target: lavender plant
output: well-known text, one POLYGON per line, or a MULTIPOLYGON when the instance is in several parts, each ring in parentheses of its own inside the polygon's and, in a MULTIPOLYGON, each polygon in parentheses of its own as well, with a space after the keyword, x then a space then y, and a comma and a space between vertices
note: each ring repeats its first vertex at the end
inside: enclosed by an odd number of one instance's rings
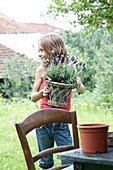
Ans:
POLYGON ((82 61, 79 61, 77 57, 73 56, 71 57, 68 53, 66 57, 65 58, 62 54, 61 56, 57 55, 54 58, 53 56, 50 58, 51 62, 51 64, 49 64, 49 60, 46 61, 47 68, 46 71, 46 78, 54 82, 69 84, 76 84, 76 77, 80 75, 82 71, 86 70, 86 62, 82 61))

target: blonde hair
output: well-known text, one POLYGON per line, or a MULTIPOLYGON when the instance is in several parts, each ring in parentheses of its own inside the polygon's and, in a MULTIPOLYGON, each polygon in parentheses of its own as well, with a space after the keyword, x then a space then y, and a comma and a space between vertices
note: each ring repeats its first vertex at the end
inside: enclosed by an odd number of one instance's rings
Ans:
POLYGON ((52 55, 54 58, 57 54, 59 56, 63 55, 64 57, 68 54, 67 53, 64 42, 62 38, 59 34, 54 33, 51 33, 47 34, 41 37, 39 41, 39 42, 43 48, 46 53, 49 54, 50 57, 52 55))

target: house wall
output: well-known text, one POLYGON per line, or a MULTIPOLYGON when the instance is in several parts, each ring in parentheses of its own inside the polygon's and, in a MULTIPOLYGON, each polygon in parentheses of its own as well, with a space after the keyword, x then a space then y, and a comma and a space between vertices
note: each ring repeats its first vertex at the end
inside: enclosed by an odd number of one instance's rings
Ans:
POLYGON ((36 56, 38 55, 37 52, 37 45, 39 38, 43 35, 40 33, 29 33, 25 34, 26 33, 22 34, 0 34, 0 43, 14 50, 15 52, 26 55, 27 57, 32 58, 35 60, 37 60, 38 57, 36 56))

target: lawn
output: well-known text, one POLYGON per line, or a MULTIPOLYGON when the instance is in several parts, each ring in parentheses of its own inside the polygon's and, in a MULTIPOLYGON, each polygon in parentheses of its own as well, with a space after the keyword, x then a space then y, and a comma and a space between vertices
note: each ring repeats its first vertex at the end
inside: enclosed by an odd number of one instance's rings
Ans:
MULTIPOLYGON (((0 170, 27 170, 22 150, 20 144, 19 139, 18 139, 15 127, 15 122, 21 121, 29 114, 37 110, 37 109, 36 105, 29 100, 20 100, 11 102, 5 101, 1 98, 0 99, 0 127, 1 125, 0 132, 0 170)), ((113 115, 111 112, 107 112, 104 108, 99 106, 95 106, 92 102, 87 102, 83 100, 81 102, 80 100, 76 101, 76 105, 73 99, 72 104, 72 110, 76 109, 77 111, 78 123, 87 123, 91 122, 98 123, 106 123, 110 125, 109 130, 109 131, 113 131, 113 115)), ((35 153, 37 148, 33 146, 36 141, 35 133, 31 133, 31 134, 32 135, 28 136, 33 149, 32 152, 35 153)), ((56 165, 59 162, 56 158, 55 161, 56 165)))

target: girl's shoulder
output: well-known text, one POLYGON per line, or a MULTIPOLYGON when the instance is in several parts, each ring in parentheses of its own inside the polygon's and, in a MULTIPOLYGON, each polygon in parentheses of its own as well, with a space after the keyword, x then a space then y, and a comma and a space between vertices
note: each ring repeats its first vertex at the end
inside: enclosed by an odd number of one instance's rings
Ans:
POLYGON ((45 69, 43 66, 44 65, 41 65, 37 67, 36 72, 37 73, 43 73, 45 69))

